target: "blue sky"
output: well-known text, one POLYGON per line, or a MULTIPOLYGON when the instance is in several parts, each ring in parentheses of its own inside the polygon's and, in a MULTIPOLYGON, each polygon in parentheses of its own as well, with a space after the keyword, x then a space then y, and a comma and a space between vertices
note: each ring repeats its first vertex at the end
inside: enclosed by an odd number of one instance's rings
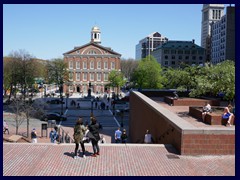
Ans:
POLYGON ((80 46, 90 42, 90 36, 91 28, 96 25, 101 29, 101 34, 102 46, 110 47, 115 51, 121 54, 123 58, 135 58, 135 45, 142 39, 153 32, 158 32, 170 40, 190 40, 195 39, 195 43, 200 45, 201 33, 201 14, 202 4, 113 4, 109 5, 105 4, 64 4, 60 5, 54 4, 34 4, 30 5, 24 4, 3 4, 3 55, 7 56, 11 51, 15 51, 21 49, 25 50, 37 58, 44 59, 62 58, 64 53, 72 49, 76 46, 80 46))

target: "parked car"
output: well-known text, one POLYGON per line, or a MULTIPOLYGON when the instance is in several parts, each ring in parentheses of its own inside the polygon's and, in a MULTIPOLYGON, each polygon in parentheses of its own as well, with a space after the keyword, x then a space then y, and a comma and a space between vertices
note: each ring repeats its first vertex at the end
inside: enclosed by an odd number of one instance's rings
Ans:
POLYGON ((41 117, 41 121, 55 120, 58 121, 66 121, 67 119, 67 117, 63 115, 62 116, 58 113, 54 113, 56 112, 52 113, 48 113, 44 115, 41 117))
POLYGON ((58 99, 52 99, 54 100, 49 100, 45 103, 52 104, 64 104, 65 102, 58 99))

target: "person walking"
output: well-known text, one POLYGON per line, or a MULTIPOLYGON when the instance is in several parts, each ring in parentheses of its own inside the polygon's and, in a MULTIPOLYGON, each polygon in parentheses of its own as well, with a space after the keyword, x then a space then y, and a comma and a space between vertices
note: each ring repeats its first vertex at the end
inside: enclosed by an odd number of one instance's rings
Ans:
POLYGON ((122 136, 121 134, 121 139, 122 143, 126 143, 127 141, 128 135, 127 137, 126 129, 123 129, 122 136))
POLYGON ((50 142, 52 143, 56 143, 57 139, 58 139, 58 135, 56 129, 55 128, 51 130, 49 134, 50 142))
POLYGON ((80 143, 82 150, 83 154, 83 158, 87 157, 85 155, 85 148, 84 144, 83 139, 85 132, 87 129, 83 124, 83 119, 80 117, 76 122, 75 126, 74 127, 74 132, 73 136, 75 143, 75 154, 74 159, 80 158, 79 157, 78 155, 77 157, 77 152, 79 148, 79 143, 80 143))
POLYGON ((3 122, 3 131, 4 135, 6 131, 7 131, 9 135, 9 127, 5 119, 3 122))
POLYGON ((150 131, 151 130, 146 130, 146 133, 144 137, 144 143, 148 144, 153 143, 153 139, 151 134, 150 131))
POLYGON ((31 133, 32 144, 33 143, 37 143, 37 133, 35 128, 34 127, 31 133))
POLYGON ((121 141, 121 137, 122 133, 120 129, 120 127, 118 127, 118 128, 115 132, 115 143, 120 143, 121 141))
POLYGON ((98 143, 103 144, 107 143, 106 142, 106 140, 102 134, 98 143))
POLYGON ((99 124, 98 124, 96 119, 95 117, 91 117, 91 122, 89 126, 89 129, 90 133, 88 135, 91 141, 93 149, 93 153, 92 157, 97 157, 95 156, 100 155, 100 149, 98 143, 99 139, 100 141, 99 128, 99 124))
POLYGON ((65 139, 65 143, 70 143, 70 139, 69 132, 66 132, 65 139))

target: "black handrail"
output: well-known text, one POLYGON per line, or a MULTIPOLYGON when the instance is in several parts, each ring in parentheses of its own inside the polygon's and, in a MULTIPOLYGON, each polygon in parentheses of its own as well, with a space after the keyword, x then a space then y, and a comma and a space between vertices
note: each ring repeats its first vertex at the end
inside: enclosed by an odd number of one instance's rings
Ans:
MULTIPOLYGON (((60 138, 60 143, 67 143, 65 142, 66 138, 65 140, 65 135, 67 134, 63 128, 62 129, 61 125, 57 126, 60 128, 58 128, 58 132, 60 135, 62 130, 61 140, 60 138)), ((70 137, 70 142, 68 143, 74 143, 74 139, 70 136, 68 134, 69 139, 70 137)))

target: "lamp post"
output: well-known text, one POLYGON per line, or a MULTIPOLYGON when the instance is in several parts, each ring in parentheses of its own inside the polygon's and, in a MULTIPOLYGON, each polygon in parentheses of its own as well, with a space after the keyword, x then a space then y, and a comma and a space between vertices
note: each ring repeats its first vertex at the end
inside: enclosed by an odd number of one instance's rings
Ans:
POLYGON ((66 109, 68 109, 68 103, 69 93, 66 93, 66 109))
POLYGON ((94 101, 92 97, 91 100, 91 112, 90 116, 93 117, 93 101, 94 101))
POLYGON ((121 127, 123 127, 123 122, 124 114, 124 110, 121 110, 120 117, 121 115, 121 127))
POLYGON ((46 85, 43 86, 44 90, 44 97, 46 97, 46 85))
POLYGON ((59 87, 60 95, 61 102, 60 100, 61 104, 61 118, 63 114, 63 98, 62 93, 63 87, 62 82, 59 87))

